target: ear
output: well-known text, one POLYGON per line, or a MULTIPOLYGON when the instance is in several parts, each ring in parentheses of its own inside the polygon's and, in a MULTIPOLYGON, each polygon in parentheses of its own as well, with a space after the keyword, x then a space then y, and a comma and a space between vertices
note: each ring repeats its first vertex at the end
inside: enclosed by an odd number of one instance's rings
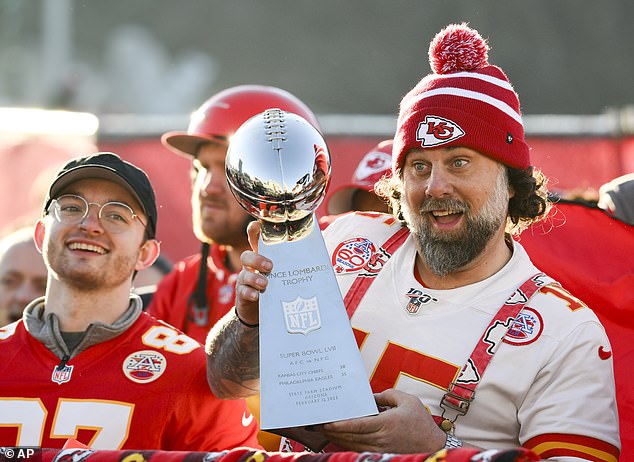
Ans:
POLYGON ((154 239, 148 239, 141 247, 140 251, 135 268, 136 271, 140 271, 147 268, 151 266, 158 257, 160 253, 160 242, 154 239))
POLYGON ((43 217, 37 220, 34 229, 34 237, 33 235, 34 242, 39 253, 42 253, 43 245, 44 240, 46 232, 46 228, 43 217))
POLYGON ((508 189, 509 195, 509 199, 513 198, 515 196, 516 192, 514 187, 509 183, 508 189))
POLYGON ((511 172, 510 167, 507 167, 502 165, 501 168, 505 169, 505 174, 506 178, 507 188, 509 196, 509 199, 511 199, 516 195, 516 191, 510 179, 511 175, 511 172))

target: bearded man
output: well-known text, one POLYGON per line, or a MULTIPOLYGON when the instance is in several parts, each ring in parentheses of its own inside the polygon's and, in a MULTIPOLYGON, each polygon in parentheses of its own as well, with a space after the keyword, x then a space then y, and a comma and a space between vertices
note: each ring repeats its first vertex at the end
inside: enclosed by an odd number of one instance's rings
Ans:
MULTIPOLYGON (((510 237, 547 214, 545 179, 531 164, 521 117, 519 99, 501 68, 488 63, 488 45, 476 31, 463 24, 448 26, 432 40, 429 53, 433 73, 423 78, 401 101, 392 154, 392 177, 374 188, 391 200, 393 215, 364 213, 348 214, 330 224, 324 233, 340 288, 380 412, 376 415, 312 426, 331 442, 325 449, 397 453, 416 453, 468 446, 490 450, 522 446, 535 452, 541 459, 617 461, 620 446, 611 350, 605 331, 593 311, 534 266, 522 246, 510 237)), ((256 252, 258 223, 248 226, 253 250, 242 254, 243 271, 238 275, 236 307, 211 331, 207 344, 208 380, 213 391, 224 398, 246 396, 258 387, 258 301, 274 263, 256 252)))

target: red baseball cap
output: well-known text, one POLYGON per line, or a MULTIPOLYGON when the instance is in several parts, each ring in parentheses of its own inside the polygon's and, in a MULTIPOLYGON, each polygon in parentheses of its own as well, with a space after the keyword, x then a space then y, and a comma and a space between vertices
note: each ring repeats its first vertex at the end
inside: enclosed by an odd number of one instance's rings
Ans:
POLYGON ((389 139, 380 142, 365 154, 357 166, 351 179, 351 182, 340 187, 331 194, 326 205, 327 213, 332 215, 344 213, 353 210, 353 195, 358 190, 372 192, 377 181, 386 175, 392 176, 392 151, 393 141, 389 139))

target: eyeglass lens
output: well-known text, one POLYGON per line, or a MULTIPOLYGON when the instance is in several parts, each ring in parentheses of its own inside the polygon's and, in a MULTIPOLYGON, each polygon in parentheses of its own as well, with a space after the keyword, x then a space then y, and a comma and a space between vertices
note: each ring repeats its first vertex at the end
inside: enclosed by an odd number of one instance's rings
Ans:
POLYGON ((64 195, 54 200, 52 204, 55 218, 60 222, 66 224, 75 224, 81 222, 88 214, 89 205, 95 205, 99 207, 99 211, 98 215, 104 228, 110 232, 117 233, 123 232, 130 228, 135 217, 136 216, 130 207, 125 204, 117 202, 109 202, 105 204, 89 203, 83 197, 75 195, 64 195))

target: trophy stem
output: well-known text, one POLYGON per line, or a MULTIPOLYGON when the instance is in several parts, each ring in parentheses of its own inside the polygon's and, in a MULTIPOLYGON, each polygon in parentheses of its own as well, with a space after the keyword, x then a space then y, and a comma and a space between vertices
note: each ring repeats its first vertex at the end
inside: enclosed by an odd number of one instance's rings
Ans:
POLYGON ((310 213, 302 219, 294 221, 275 222, 260 220, 262 235, 262 241, 268 245, 292 241, 296 241, 304 238, 310 234, 315 226, 314 213, 310 213))

